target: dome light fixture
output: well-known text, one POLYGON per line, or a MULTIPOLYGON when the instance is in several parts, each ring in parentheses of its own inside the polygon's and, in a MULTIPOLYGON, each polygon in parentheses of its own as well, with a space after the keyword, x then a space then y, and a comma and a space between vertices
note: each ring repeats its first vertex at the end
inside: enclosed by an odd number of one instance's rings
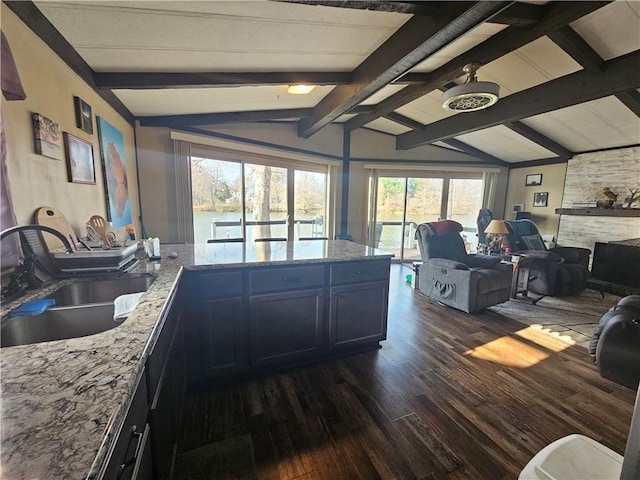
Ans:
POLYGON ((480 68, 480 64, 475 63, 471 63, 464 66, 463 70, 468 76, 464 84, 458 85, 449 89, 444 92, 442 107, 449 110, 459 112, 469 112, 484 109, 496 103, 499 98, 499 85, 492 82, 478 82, 476 76, 476 71, 480 68))
POLYGON ((315 87, 315 85, 310 85, 299 84, 295 85, 290 85, 288 88, 288 93, 297 95, 301 95, 310 93, 315 87))

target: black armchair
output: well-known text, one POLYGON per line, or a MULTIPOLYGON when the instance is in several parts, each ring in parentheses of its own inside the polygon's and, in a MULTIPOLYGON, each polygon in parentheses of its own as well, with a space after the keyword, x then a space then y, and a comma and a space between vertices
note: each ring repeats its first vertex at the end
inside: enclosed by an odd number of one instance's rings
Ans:
POLYGON ((493 220, 493 216, 491 210, 482 208, 479 212, 476 223, 477 225, 478 249, 478 253, 488 253, 490 240, 484 232, 488 225, 493 220))
POLYGON ((490 306, 507 301, 510 297, 512 274, 512 265, 500 264, 500 258, 481 255, 467 254, 461 234, 462 225, 456 221, 446 220, 444 221, 425 223, 418 225, 416 235, 423 262, 419 269, 420 280, 419 289, 433 300, 469 313, 480 311, 490 306))
MULTIPOLYGON (((586 288, 589 275, 589 257, 591 253, 589 249, 574 247, 555 247, 547 250, 534 222, 528 219, 505 221, 509 231, 505 239, 505 243, 512 253, 522 254, 528 261, 530 266, 528 270, 529 277, 528 290, 544 296, 562 296, 571 295, 586 288)), ((526 272, 526 268, 520 272, 526 272)))

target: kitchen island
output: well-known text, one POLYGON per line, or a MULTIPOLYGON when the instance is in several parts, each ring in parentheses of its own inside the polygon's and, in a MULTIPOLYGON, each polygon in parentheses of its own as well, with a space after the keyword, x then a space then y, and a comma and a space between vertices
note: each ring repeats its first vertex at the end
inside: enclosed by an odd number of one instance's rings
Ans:
MULTIPOLYGON (((386 282, 388 286, 388 264, 392 255, 373 248, 345 241, 303 241, 299 242, 240 243, 162 246, 162 262, 146 262, 138 268, 137 274, 149 273, 157 277, 127 320, 116 328, 87 337, 5 348, 0 351, 2 398, 2 436, 1 441, 2 477, 14 480, 26 478, 69 479, 100 478, 113 445, 120 432, 137 386, 141 384, 150 352, 155 344, 177 286, 189 285, 188 292, 193 296, 199 275, 214 275, 219 273, 240 274, 243 289, 239 296, 251 305, 263 305, 281 292, 272 293, 255 273, 268 270, 279 274, 279 269, 312 268, 310 277, 276 277, 291 284, 298 297, 309 290, 304 286, 305 278, 313 279, 317 268, 322 266, 322 285, 310 285, 316 296, 325 297, 324 292, 339 295, 352 288, 345 279, 364 273, 349 266, 387 264, 386 282), (174 260, 167 257, 170 250, 179 254, 174 260)), ((3 308, 3 315, 28 299, 42 297, 72 280, 60 280, 48 285, 37 292, 3 308)), ((278 351, 259 355, 253 350, 247 359, 265 369, 276 358, 287 361, 278 351)), ((325 345, 332 341, 339 350, 349 344, 328 331, 319 334, 325 345)), ((259 326, 263 316, 250 314, 250 325, 259 326)), ((212 301, 222 298, 213 292, 212 301)), ((185 341, 189 342, 189 333, 185 332, 185 341)), ((384 315, 386 335, 386 307, 384 315)))

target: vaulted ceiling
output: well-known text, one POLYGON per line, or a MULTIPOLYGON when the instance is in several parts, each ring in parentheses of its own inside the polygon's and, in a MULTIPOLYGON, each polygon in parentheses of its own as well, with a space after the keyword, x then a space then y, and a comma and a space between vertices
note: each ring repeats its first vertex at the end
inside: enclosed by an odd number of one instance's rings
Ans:
POLYGON ((638 145, 640 139, 640 2, 619 0, 614 2, 487 2, 295 1, 144 1, 4 2, 128 119, 139 119, 142 125, 187 128, 238 122, 273 121, 296 122, 299 137, 308 138, 331 123, 340 123, 348 131, 366 127, 396 137, 396 149, 406 150, 427 144, 463 151, 483 161, 512 167, 565 161, 577 153, 638 145), (500 101, 483 111, 456 113, 441 108, 443 91, 465 81, 464 65, 479 63, 478 80, 500 84, 500 101), (309 95, 290 95, 287 86, 300 83, 318 85, 309 95))

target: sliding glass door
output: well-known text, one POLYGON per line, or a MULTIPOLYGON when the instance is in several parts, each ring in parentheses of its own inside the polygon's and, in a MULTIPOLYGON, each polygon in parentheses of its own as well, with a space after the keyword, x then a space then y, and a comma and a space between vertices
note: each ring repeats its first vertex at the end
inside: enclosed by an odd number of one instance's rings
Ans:
POLYGON ((328 168, 324 166, 292 167, 213 159, 204 157, 191 157, 192 177, 192 197, 194 217, 194 243, 205 243, 208 239, 238 238, 250 241, 260 238, 274 238, 297 239, 301 237, 326 237, 328 168))
POLYGON ((476 218, 482 203, 482 180, 479 176, 475 178, 462 178, 409 176, 401 174, 377 176, 377 172, 373 172, 372 191, 369 226, 369 241, 372 245, 395 254, 395 260, 408 261, 420 260, 420 253, 415 237, 416 228, 421 223, 435 221, 446 218, 458 221, 463 225, 463 236, 469 252, 475 248, 476 218))

